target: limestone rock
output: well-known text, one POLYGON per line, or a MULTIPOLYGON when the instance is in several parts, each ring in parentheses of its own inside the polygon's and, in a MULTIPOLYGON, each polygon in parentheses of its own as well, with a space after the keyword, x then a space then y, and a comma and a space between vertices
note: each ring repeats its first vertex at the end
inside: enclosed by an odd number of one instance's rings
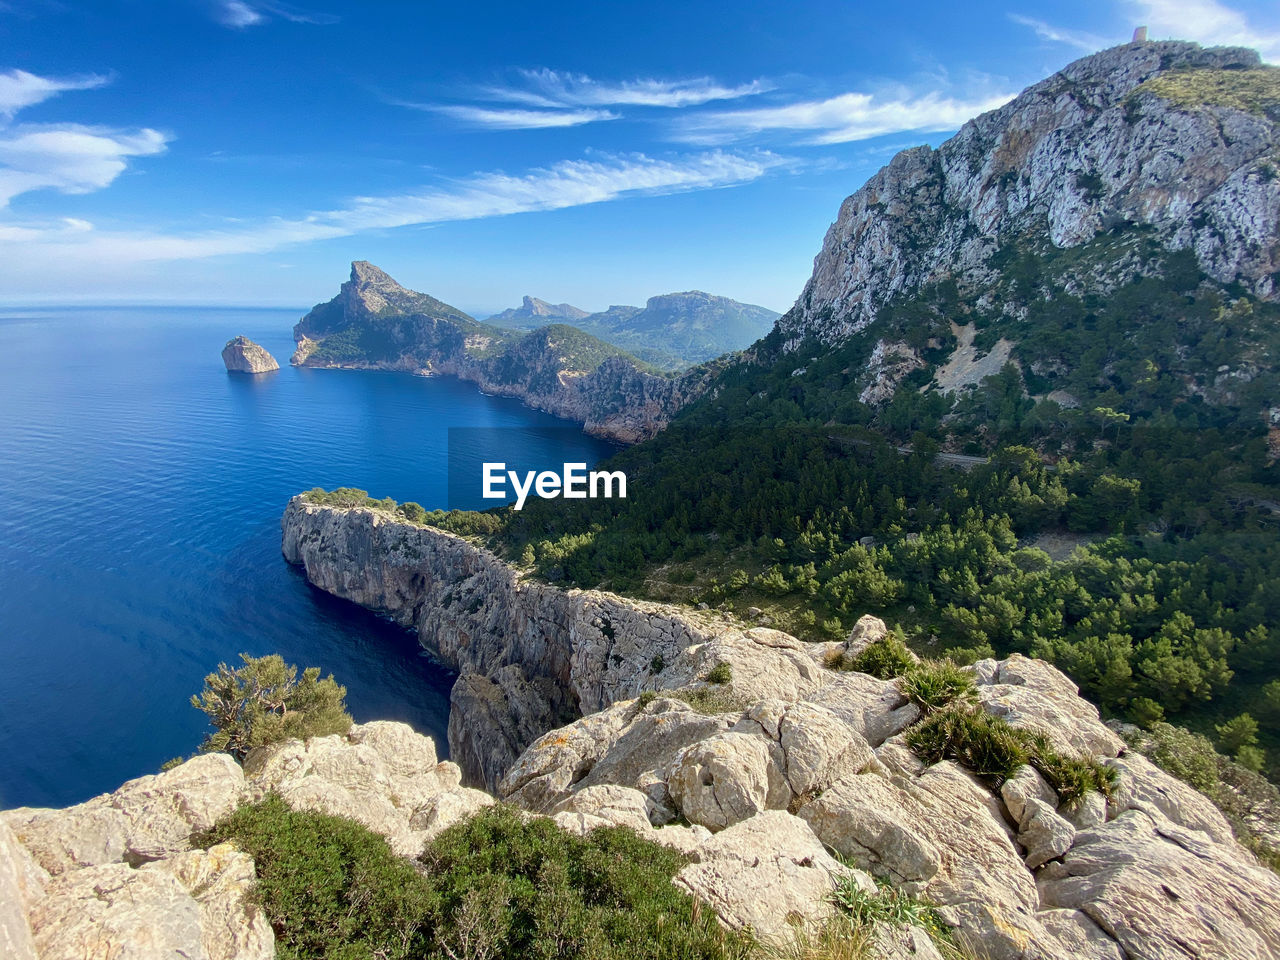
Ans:
POLYGON ((460 788, 437 794, 414 811, 410 819, 410 828, 423 834, 425 840, 430 840, 453 824, 463 821, 481 810, 496 803, 493 798, 482 791, 466 788, 460 788))
MULTIPOLYGON (((784 811, 767 811, 724 830, 698 848, 700 862, 686 866, 676 875, 676 883, 713 908, 725 924, 732 928, 750 927, 763 941, 783 944, 793 939, 792 921, 817 923, 831 914, 832 907, 827 899, 838 878, 850 872, 827 853, 805 823, 784 811)), ((875 887, 869 877, 854 871, 853 876, 869 893, 875 887)))
POLYGON ((175 878, 196 902, 199 909, 200 941, 208 960, 272 960, 275 955, 274 933, 265 912, 254 900, 253 893, 256 877, 253 859, 230 844, 218 844, 206 850, 191 851, 145 865, 143 869, 168 874, 175 878))
POLYGON ((35 947, 27 915, 34 901, 43 895, 48 876, 34 861, 3 821, 0 821, 0 956, 17 960, 36 960, 35 947))
POLYGON ((1113 815, 1136 809, 1159 813, 1174 823, 1206 833, 1220 843, 1234 843, 1234 835, 1224 815, 1203 794, 1157 767, 1139 753, 1131 751, 1120 757, 1108 760, 1106 764, 1120 772, 1119 784, 1108 806, 1113 815))
POLYGON ((1235 854, 1232 847, 1214 842, 1206 833, 1177 826, 1161 816, 1130 809, 1103 826, 1081 833, 1063 859, 1063 869, 1039 885, 1045 905, 1079 910, 1088 916, 1132 957, 1171 958, 1269 958, 1280 954, 1280 876, 1235 854))
POLYGON ((1014 822, 1021 825, 1024 820, 1024 811, 1027 801, 1033 799, 1056 811, 1058 804, 1057 794, 1047 783, 1038 771, 1027 764, 1017 769, 1014 775, 1005 781, 1000 791, 1006 807, 1014 822))
POLYGON ((279 370, 279 365, 269 352, 256 343, 243 336, 238 336, 227 342, 222 351, 222 358, 228 372, 251 374, 260 374, 279 370))
POLYGON ((178 956, 194 960, 210 960, 204 946, 200 907, 175 876, 161 871, 135 869, 123 863, 110 863, 68 871, 51 879, 45 896, 36 901, 29 914, 39 960, 83 960, 87 957, 109 957, 113 960, 172 960, 178 956))
POLYGON ((239 805, 245 795, 245 782, 240 766, 226 754, 205 754, 194 758, 167 772, 130 781, 114 792, 62 810, 14 810, 4 815, 6 821, 44 869, 55 875, 75 868, 129 860, 138 863, 188 849, 191 834, 206 830, 239 805))
POLYGON ((695 744, 680 753, 669 768, 667 779, 669 791, 679 810, 691 822, 718 831, 770 809, 786 808, 791 795, 783 775, 780 749, 762 738, 743 733, 722 733, 695 744))
POLYGON ((1018 835, 1018 841, 1026 850, 1025 863, 1032 869, 1061 856, 1070 848, 1075 839, 1076 832, 1072 824, 1056 813, 1053 807, 1033 797, 1028 797, 1025 803, 1021 830, 1018 835))
POLYGON ((648 811, 649 803, 646 797, 637 790, 612 784, 588 787, 573 794, 561 802, 553 809, 552 813, 578 813, 597 817, 613 825, 629 827, 646 836, 652 829, 648 811))
POLYGON ((868 960, 942 960, 942 956, 926 931, 922 928, 911 924, 898 925, 877 921, 874 926, 867 952, 868 960))

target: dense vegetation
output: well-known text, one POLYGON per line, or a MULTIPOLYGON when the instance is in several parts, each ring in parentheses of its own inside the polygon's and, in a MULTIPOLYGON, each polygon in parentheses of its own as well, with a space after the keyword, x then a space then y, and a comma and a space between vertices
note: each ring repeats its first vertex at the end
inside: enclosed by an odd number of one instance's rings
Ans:
POLYGON ((1248 70, 1223 70, 1203 69, 1168 71, 1142 84, 1138 92, 1150 93, 1185 107, 1217 106, 1257 113, 1275 119, 1280 119, 1280 68, 1265 66, 1248 70))
POLYGON ((346 689, 335 681, 332 675, 321 679, 319 667, 306 668, 299 680, 296 667, 286 664, 278 654, 257 658, 241 653, 242 666, 234 668, 220 662, 216 671, 206 676, 202 691, 191 698, 192 705, 206 714, 215 728, 199 748, 205 752, 225 752, 242 761, 252 748, 286 740, 345 733, 353 722, 345 707, 346 689))
POLYGON ((230 840, 255 858, 258 896, 275 930, 280 960, 324 957, 345 960, 387 960, 441 958, 629 960, 723 960, 746 956, 751 944, 747 937, 722 930, 714 915, 670 882, 685 860, 680 855, 625 828, 605 827, 580 838, 561 829, 547 818, 527 819, 508 807, 493 807, 447 830, 429 844, 417 865, 394 855, 383 838, 351 820, 312 812, 295 812, 274 795, 257 804, 240 808, 201 840, 206 845, 230 840))
POLYGON ((1280 310, 1203 278, 1188 254, 1163 255, 1130 230, 1102 238, 1087 249, 1005 255, 994 305, 980 312, 950 284, 921 291, 886 308, 874 327, 835 348, 811 342, 785 354, 773 335, 756 347, 757 362, 730 366, 714 392, 685 410, 662 435, 609 461, 630 476, 628 500, 531 501, 522 512, 421 515, 423 521, 477 537, 551 581, 735 608, 762 607, 780 626, 813 639, 840 637, 862 613, 874 612, 899 625, 919 650, 963 660, 1018 651, 1055 661, 1105 710, 1148 724, 1169 718, 1211 736, 1248 767, 1266 769, 1280 757, 1280 539, 1277 453, 1260 412, 1279 392, 1280 310), (978 348, 1011 339, 1016 365, 955 396, 927 388, 933 372, 955 346, 952 322, 976 324, 978 348), (902 339, 917 348, 927 365, 900 384, 891 401, 877 408, 859 402, 868 357, 878 338, 902 339), (1070 294, 1068 280, 1135 260, 1157 263, 1153 277, 1133 276, 1106 296, 1070 294), (956 467, 945 450, 990 458, 967 472, 956 467), (1053 559, 1035 546, 1041 536, 1069 546, 1053 559), (1022 311, 1000 311, 1001 298, 1026 305, 1022 311))

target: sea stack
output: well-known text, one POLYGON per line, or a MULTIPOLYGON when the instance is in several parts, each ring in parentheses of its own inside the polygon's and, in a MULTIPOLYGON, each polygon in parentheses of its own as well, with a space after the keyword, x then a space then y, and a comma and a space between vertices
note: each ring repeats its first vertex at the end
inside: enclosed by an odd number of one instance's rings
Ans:
POLYGON ((222 351, 222 356, 228 372, 251 374, 260 374, 279 370, 279 366, 274 357, 264 348, 243 336, 237 336, 226 344, 222 351))

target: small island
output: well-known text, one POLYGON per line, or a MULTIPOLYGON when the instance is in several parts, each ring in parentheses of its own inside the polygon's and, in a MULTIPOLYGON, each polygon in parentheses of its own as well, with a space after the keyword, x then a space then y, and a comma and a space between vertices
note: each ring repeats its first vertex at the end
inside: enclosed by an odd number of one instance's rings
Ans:
POLYGON ((273 356, 264 348, 244 336, 238 336, 227 342, 222 351, 222 358, 229 373, 261 374, 279 370, 279 365, 273 356))

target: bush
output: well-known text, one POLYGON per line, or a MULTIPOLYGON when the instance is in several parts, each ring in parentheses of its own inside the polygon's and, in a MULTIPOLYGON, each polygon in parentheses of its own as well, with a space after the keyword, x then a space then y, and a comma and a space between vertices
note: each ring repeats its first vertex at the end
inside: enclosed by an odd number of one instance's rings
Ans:
POLYGON ((926 661, 911 668, 899 681, 900 690, 911 702, 917 704, 926 715, 955 703, 972 703, 978 700, 978 692, 971 673, 949 661, 926 661))
POLYGON ((392 960, 485 957, 494 960, 540 958, 720 960, 745 957, 752 946, 747 936, 722 930, 714 915, 670 882, 685 861, 684 857, 625 828, 601 828, 582 838, 565 832, 547 818, 527 821, 505 805, 491 808, 443 832, 424 850, 420 869, 392 852, 384 839, 353 820, 292 809, 274 795, 260 803, 241 808, 199 839, 203 846, 230 840, 254 858, 258 873, 257 896, 275 929, 279 960, 326 957, 347 960, 392 960))
POLYGON ((432 917, 439 911, 439 896, 408 861, 395 855, 382 837, 349 819, 317 813, 292 811, 280 797, 272 795, 260 803, 241 807, 199 840, 203 847, 230 840, 254 859, 257 875, 256 895, 276 932, 278 960, 336 956, 362 960, 409 958, 427 955, 432 946, 432 917))
POLYGON ((191 698, 191 705, 205 713, 217 730, 207 736, 200 749, 204 752, 227 752, 241 761, 252 748, 284 740, 344 733, 351 727, 352 719, 345 709, 345 687, 337 684, 332 675, 321 679, 319 667, 308 667, 298 681, 296 667, 285 663, 279 654, 258 658, 242 653, 243 666, 233 669, 223 662, 205 678, 203 691, 191 698))
POLYGON ((720 662, 709 671, 703 678, 706 682, 721 685, 730 683, 732 679, 732 670, 731 665, 727 662, 720 662))
POLYGON ((514 810, 499 805, 443 832, 421 857, 430 881, 439 898, 439 919, 434 939, 443 956, 480 956, 479 945, 488 941, 494 958, 558 957, 571 958, 716 958, 745 956, 750 944, 745 937, 722 930, 711 910, 701 909, 670 881, 686 860, 680 855, 625 828, 600 828, 581 838, 565 832, 548 819, 525 820, 514 810))
POLYGON ((841 665, 842 669, 866 673, 881 679, 891 679, 906 674, 915 664, 915 659, 900 636, 894 631, 871 643, 858 654, 851 658, 846 655, 841 665))
POLYGON ((838 911, 859 927, 869 928, 878 923, 897 925, 910 924, 924 928, 933 939, 945 943, 951 940, 950 929, 931 906, 898 889, 878 881, 876 893, 867 893, 859 885, 854 876, 847 875, 838 879, 835 887, 829 898, 838 911))
POLYGON ((1117 782, 1115 770, 1104 766, 1092 758, 1074 757, 1060 754, 1045 735, 1014 727, 1002 719, 970 706, 956 706, 932 714, 908 732, 907 743, 928 765, 946 759, 958 761, 996 790, 1022 766, 1028 764, 1039 770, 1067 806, 1077 805, 1087 792, 1096 791, 1110 797, 1117 782))

